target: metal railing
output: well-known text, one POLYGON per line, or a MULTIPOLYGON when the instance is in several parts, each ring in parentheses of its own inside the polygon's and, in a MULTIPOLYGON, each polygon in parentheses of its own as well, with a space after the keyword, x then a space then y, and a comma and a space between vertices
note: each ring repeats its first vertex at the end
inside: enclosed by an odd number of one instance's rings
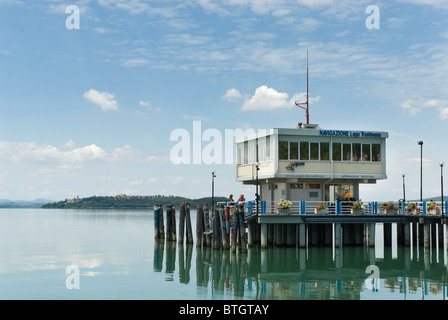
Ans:
POLYGON ((246 221, 256 217, 261 214, 275 215, 280 214, 317 214, 321 215, 330 214, 391 214, 414 215, 438 215, 442 216, 446 214, 448 206, 448 201, 427 201, 419 202, 409 201, 405 202, 401 201, 378 201, 364 202, 360 211, 355 211, 354 208, 355 201, 291 201, 290 208, 282 209, 276 201, 258 201, 258 207, 256 200, 252 201, 238 202, 231 204, 227 202, 218 202, 217 205, 222 204, 225 206, 235 206, 239 204, 244 204, 246 221), (319 210, 316 208, 322 208, 319 210))

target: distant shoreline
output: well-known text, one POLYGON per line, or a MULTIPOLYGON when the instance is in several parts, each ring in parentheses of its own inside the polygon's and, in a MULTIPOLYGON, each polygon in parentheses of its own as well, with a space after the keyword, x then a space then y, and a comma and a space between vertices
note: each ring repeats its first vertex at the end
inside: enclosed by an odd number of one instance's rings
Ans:
MULTIPOLYGON (((49 209, 153 209, 155 205, 173 205, 176 209, 180 208, 181 203, 185 202, 189 203, 191 208, 195 209, 197 205, 206 203, 211 205, 212 198, 208 197, 196 199, 192 199, 178 196, 163 196, 159 195, 147 196, 135 196, 120 195, 116 196, 96 196, 85 198, 80 198, 66 199, 63 201, 54 202, 41 205, 40 208, 49 209)), ((213 199, 217 202, 223 202, 229 200, 225 197, 220 197, 218 196, 213 199)))

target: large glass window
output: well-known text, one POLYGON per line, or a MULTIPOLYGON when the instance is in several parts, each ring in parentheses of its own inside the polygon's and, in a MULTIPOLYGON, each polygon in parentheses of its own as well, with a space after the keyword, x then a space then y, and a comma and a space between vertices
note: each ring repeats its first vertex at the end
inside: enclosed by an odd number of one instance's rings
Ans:
POLYGON ((288 142, 286 141, 279 141, 279 160, 288 160, 288 142))
POLYGON ((298 160, 298 142, 290 142, 289 149, 289 159, 292 160, 298 160))
POLYGON ((370 144, 362 144, 362 161, 370 161, 371 157, 370 157, 371 155, 370 144))
POLYGON ((344 142, 343 147, 343 160, 346 161, 351 161, 351 144, 345 144, 344 142))
POLYGON ((310 159, 313 160, 319 160, 319 143, 310 143, 310 159))
POLYGON ((309 142, 300 142, 300 160, 309 160, 309 142))
POLYGON ((376 162, 380 162, 381 160, 381 145, 379 144, 372 144, 372 161, 376 162))
POLYGON ((320 160, 329 160, 329 143, 327 142, 321 142, 320 145, 320 160))
POLYGON ((245 141, 244 144, 244 164, 248 164, 248 141, 245 141))
POLYGON ((361 161, 361 144, 357 143, 353 143, 355 144, 352 144, 352 151, 353 149, 352 160, 355 161, 361 161))
POLYGON ((341 143, 333 143, 333 147, 332 145, 333 151, 332 149, 333 156, 333 160, 336 161, 341 161, 341 143))

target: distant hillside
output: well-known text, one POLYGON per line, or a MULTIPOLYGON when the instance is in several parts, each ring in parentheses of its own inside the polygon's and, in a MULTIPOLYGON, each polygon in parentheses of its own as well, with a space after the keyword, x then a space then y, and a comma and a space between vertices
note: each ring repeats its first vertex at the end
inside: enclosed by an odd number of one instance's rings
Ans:
POLYGON ((52 200, 42 199, 36 199, 31 201, 19 200, 0 199, 0 208, 39 208, 44 204, 52 202, 52 200))
MULTIPOLYGON (((211 205, 211 197, 196 199, 192 199, 176 196, 164 196, 160 195, 146 196, 138 196, 118 195, 116 196, 96 196, 85 198, 81 198, 67 199, 63 201, 55 202, 42 205, 41 208, 70 209, 131 209, 153 209, 155 205, 163 205, 172 204, 175 208, 179 209, 182 202, 188 202, 193 209, 199 204, 207 203, 211 205)), ((223 197, 215 197, 215 201, 221 202, 223 201, 227 201, 227 198, 223 197)))

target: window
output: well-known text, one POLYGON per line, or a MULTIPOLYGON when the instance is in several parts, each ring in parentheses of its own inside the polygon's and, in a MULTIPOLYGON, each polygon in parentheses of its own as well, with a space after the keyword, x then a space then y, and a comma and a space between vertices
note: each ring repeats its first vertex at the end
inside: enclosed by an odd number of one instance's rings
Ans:
POLYGON ((321 142, 320 145, 320 160, 329 160, 329 143, 327 142, 321 142))
POLYGON ((244 164, 248 164, 248 141, 245 141, 244 144, 244 164))
POLYGON ((306 184, 306 189, 320 189, 320 184, 306 184))
POLYGON ((319 160, 319 143, 310 143, 310 160, 319 160))
POLYGON ((351 144, 343 144, 343 160, 346 161, 351 161, 351 144))
POLYGON ((332 149, 333 156, 333 160, 336 161, 341 161, 341 143, 333 143, 333 151, 332 149))
POLYGON ((357 143, 355 143, 352 145, 353 151, 353 161, 361 161, 361 144, 357 143))
POLYGON ((372 144, 372 161, 376 162, 380 162, 381 160, 381 145, 379 144, 372 144))
POLYGON ((298 142, 290 142, 289 149, 289 159, 294 160, 298 160, 298 142))
POLYGON ((300 142, 300 160, 309 160, 309 142, 300 142))
POLYGON ((288 142, 286 141, 279 141, 279 160, 288 160, 288 142))
POLYGON ((267 136, 266 139, 266 160, 271 160, 271 152, 270 148, 271 148, 270 140, 270 136, 267 136))
POLYGON ((303 184, 290 184, 290 188, 293 189, 303 189, 303 184))
POLYGON ((371 155, 370 144, 362 144, 362 161, 370 161, 371 157, 370 157, 371 155))

